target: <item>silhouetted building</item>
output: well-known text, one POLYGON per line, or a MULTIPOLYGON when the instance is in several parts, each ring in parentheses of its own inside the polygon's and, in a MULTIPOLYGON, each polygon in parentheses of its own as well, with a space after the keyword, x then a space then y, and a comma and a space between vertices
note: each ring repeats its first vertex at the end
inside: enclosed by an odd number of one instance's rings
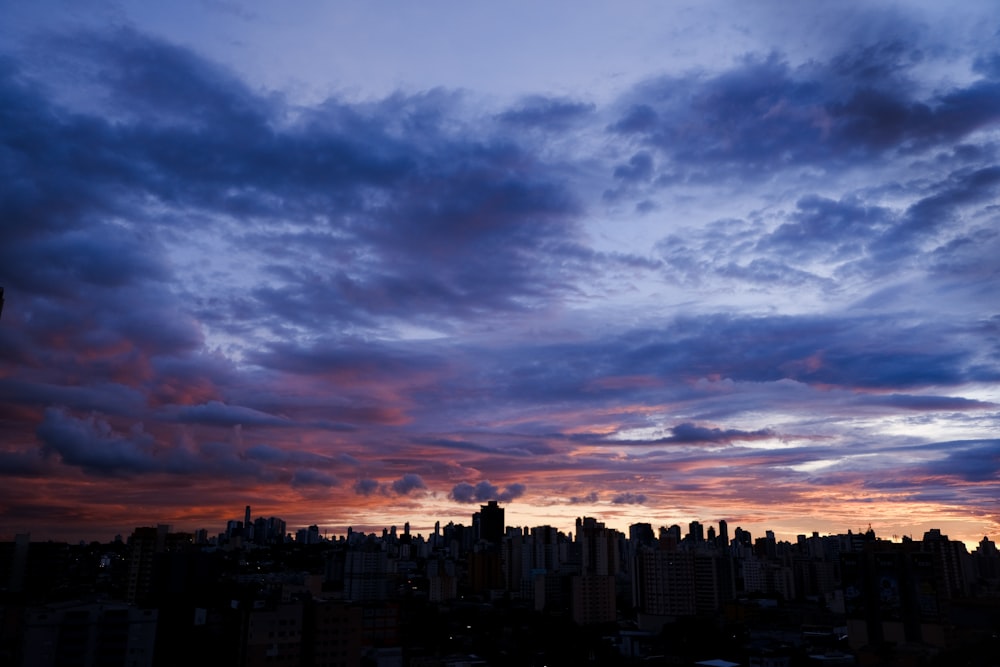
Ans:
POLYGON ((694 543, 699 544, 704 541, 704 527, 699 521, 691 521, 689 524, 689 529, 687 538, 694 543))
POLYGON ((572 577, 572 609, 574 622, 582 625, 613 622, 616 618, 616 576, 620 569, 620 554, 618 548, 619 533, 590 517, 584 517, 576 521, 576 541, 579 547, 580 557, 580 573, 572 577))
POLYGON ((148 601, 148 597, 152 590, 154 561, 155 555, 165 551, 169 526, 162 524, 155 527, 141 527, 135 529, 129 539, 130 555, 127 596, 126 601, 133 604, 142 604, 148 601))
POLYGON ((504 536, 505 526, 504 509, 498 506, 497 501, 490 500, 486 505, 482 505, 479 514, 479 531, 477 537, 490 543, 499 546, 504 536))
POLYGON ((995 590, 1000 587, 1000 554, 995 543, 985 536, 971 555, 977 582, 988 590, 995 590))

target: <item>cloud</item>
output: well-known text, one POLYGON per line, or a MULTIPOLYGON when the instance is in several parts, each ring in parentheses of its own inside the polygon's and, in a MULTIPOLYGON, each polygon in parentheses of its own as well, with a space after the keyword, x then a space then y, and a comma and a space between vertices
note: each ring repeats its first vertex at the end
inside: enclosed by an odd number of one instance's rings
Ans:
POLYGON ((392 491, 398 495, 409 495, 415 491, 420 490, 425 490, 427 487, 420 475, 408 473, 403 475, 400 479, 394 480, 391 484, 392 491))
POLYGON ((730 443, 737 440, 754 440, 774 438, 776 434, 767 428, 752 432, 729 429, 709 428, 690 423, 683 423, 672 427, 672 436, 659 440, 659 442, 688 443, 730 443))
POLYGON ((389 496, 408 496, 427 489, 427 485, 419 474, 411 473, 406 473, 399 478, 390 482, 381 482, 375 479, 365 478, 357 480, 353 488, 358 495, 367 496, 378 494, 389 496))
MULTIPOLYGON (((995 407, 986 389, 1000 381, 996 257, 1000 92, 996 54, 965 35, 925 30, 916 18, 871 10, 844 19, 853 28, 780 53, 768 42, 785 24, 748 22, 746 56, 621 77, 594 102, 570 89, 514 98, 441 88, 305 99, 242 77, 188 48, 130 27, 42 34, 0 56, 0 232, 0 281, 8 296, 0 327, 0 419, 3 423, 1 515, 44 516, 47 503, 68 521, 120 512, 90 490, 114 477, 116 503, 152 515, 174 502, 226 513, 235 492, 281 501, 312 496, 346 511, 391 512, 442 489, 458 504, 515 499, 527 492, 591 505, 608 499, 611 513, 729 511, 733 496, 753 499, 746 514, 836 512, 853 497, 875 509, 880 490, 899 503, 918 498, 988 509, 995 407), (176 480, 213 480, 188 497, 176 480), (497 486, 482 474, 525 482, 497 486)), ((301 517, 315 510, 288 500, 301 517)))
POLYGON ((1000 438, 990 440, 945 442, 937 445, 940 450, 946 452, 944 459, 928 464, 924 468, 928 474, 955 476, 964 481, 977 483, 996 482, 1000 477, 1000 438))
POLYGON ((43 444, 43 454, 57 454, 65 464, 77 466, 98 474, 110 475, 126 473, 146 473, 158 470, 167 461, 157 461, 157 450, 155 439, 137 424, 126 434, 116 433, 107 422, 93 416, 78 420, 60 409, 48 409, 36 433, 43 444))
POLYGON ((550 98, 537 96, 524 99, 519 106, 503 112, 498 115, 499 120, 503 123, 522 127, 563 130, 569 125, 584 120, 586 116, 593 114, 596 109, 595 105, 566 99, 550 98))
POLYGON ((243 425, 248 426, 290 426, 288 420, 246 407, 228 405, 218 401, 211 401, 205 404, 176 407, 169 411, 172 418, 179 422, 194 423, 227 426, 243 425))
POLYGON ((639 152, 632 156, 627 164, 616 167, 614 171, 614 177, 626 181, 645 181, 650 179, 653 173, 653 160, 651 155, 647 152, 639 152))
MULTIPOLYGON (((964 85, 923 95, 911 82, 911 76, 922 60, 918 51, 893 39, 862 46, 850 45, 843 54, 824 62, 811 61, 795 67, 781 54, 749 55, 731 69, 714 74, 693 74, 655 78, 642 83, 623 99, 618 119, 609 125, 610 132, 629 138, 663 156, 668 168, 696 179, 731 174, 754 180, 772 172, 809 165, 821 165, 826 169, 878 159, 885 152, 902 151, 960 140, 995 122, 1000 112, 1000 82, 984 77, 964 85)), ((980 73, 990 77, 992 70, 984 66, 980 73)))
POLYGON ((509 502, 523 495, 526 490, 525 485, 518 483, 511 484, 502 490, 487 480, 483 480, 474 485, 467 482, 461 482, 453 487, 450 496, 455 500, 461 503, 486 502, 492 500, 503 502, 509 502))
POLYGON ((358 495, 367 496, 371 496, 379 489, 380 485, 378 481, 373 479, 364 479, 358 479, 353 488, 358 495))
POLYGON ((295 470, 291 481, 292 487, 309 486, 330 487, 338 485, 338 480, 334 476, 320 471, 308 469, 295 470))
POLYGON ((646 504, 647 498, 646 494, 636 494, 628 492, 613 495, 611 502, 616 505, 641 505, 646 504))

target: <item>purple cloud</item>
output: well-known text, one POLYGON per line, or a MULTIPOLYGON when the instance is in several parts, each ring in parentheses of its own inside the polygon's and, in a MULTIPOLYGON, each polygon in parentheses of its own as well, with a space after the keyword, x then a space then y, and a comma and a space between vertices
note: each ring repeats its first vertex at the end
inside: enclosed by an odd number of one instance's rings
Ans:
POLYGON ((403 475, 400 479, 394 480, 390 485, 393 492, 398 495, 409 495, 415 491, 428 488, 419 474, 408 473, 403 475))
POLYGON ((474 485, 464 482, 455 485, 450 494, 453 499, 461 503, 486 502, 492 500, 503 502, 509 502, 523 495, 526 490, 525 485, 518 483, 511 484, 502 490, 487 480, 483 480, 474 485))
POLYGON ((628 492, 613 495, 611 502, 616 505, 641 505, 646 504, 647 496, 643 494, 637 494, 628 492))

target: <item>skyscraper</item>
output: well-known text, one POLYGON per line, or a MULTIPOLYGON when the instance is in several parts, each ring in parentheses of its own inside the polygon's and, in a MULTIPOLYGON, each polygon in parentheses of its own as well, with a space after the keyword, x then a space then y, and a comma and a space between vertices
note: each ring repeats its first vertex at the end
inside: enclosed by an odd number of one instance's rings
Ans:
POLYGON ((499 546, 503 538, 505 527, 504 509, 498 506, 497 501, 490 500, 487 505, 482 505, 479 515, 479 538, 486 541, 499 546))

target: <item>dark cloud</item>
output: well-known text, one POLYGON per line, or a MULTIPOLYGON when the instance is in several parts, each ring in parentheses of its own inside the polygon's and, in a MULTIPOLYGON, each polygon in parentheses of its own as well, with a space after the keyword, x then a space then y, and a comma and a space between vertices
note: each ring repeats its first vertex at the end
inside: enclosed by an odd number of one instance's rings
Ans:
POLYGON ((927 464, 924 468, 927 474, 954 476, 964 481, 977 483, 996 482, 1000 477, 1000 439, 973 441, 960 441, 940 443, 936 448, 946 453, 944 459, 927 464))
POLYGON ((463 503, 486 502, 492 500, 503 502, 509 502, 523 495, 526 490, 525 485, 518 483, 511 484, 502 490, 487 480, 483 480, 474 485, 466 482, 462 482, 454 486, 450 495, 456 501, 463 503))
POLYGON ((939 230, 953 225, 957 214, 975 203, 994 204, 1000 181, 1000 165, 952 174, 933 193, 922 198, 907 209, 899 225, 893 227, 877 242, 876 249, 881 255, 894 258, 905 252, 915 252, 914 243, 921 241, 939 230))
POLYGON ((614 171, 614 177, 626 181, 647 181, 653 176, 653 160, 651 155, 647 152, 639 152, 632 156, 629 160, 627 164, 616 167, 614 171))
POLYGON ((393 492, 399 495, 410 495, 415 491, 427 489, 426 485, 420 475, 408 473, 391 483, 391 488, 393 492))
POLYGON ((18 451, 12 452, 0 451, 0 475, 6 476, 29 477, 37 477, 51 471, 40 456, 34 451, 22 452, 18 451))
MULTIPOLYGON (((455 315, 524 308, 535 301, 564 290, 564 277, 553 276, 539 259, 572 244, 579 207, 561 184, 546 175, 547 165, 504 138, 450 135, 443 120, 453 100, 446 94, 398 95, 355 108, 332 100, 293 123, 282 120, 289 107, 279 98, 266 98, 250 90, 229 73, 179 48, 127 30, 112 37, 88 34, 58 45, 102 66, 102 77, 82 82, 103 92, 114 102, 115 124, 100 117, 68 112, 43 99, 21 80, 7 86, 8 97, 31 102, 9 105, 6 125, 22 147, 8 163, 11 187, 5 197, 11 215, 4 217, 24 232, 23 220, 52 218, 55 226, 88 221, 87 231, 4 248, 11 254, 0 277, 9 285, 31 280, 31 289, 77 292, 80 281, 109 286, 170 277, 159 246, 194 227, 190 222, 153 215, 146 204, 192 209, 218 231, 235 232, 265 253, 278 279, 251 292, 253 310, 274 314, 273 328, 289 321, 317 325, 330 319, 318 307, 370 325, 379 317, 418 317, 422 312, 455 315), (32 193, 41 190, 65 193, 74 208, 64 212, 32 193), (277 221, 306 223, 292 233, 265 225, 277 221), (73 187, 92 194, 78 198, 68 185, 85 173, 88 179, 73 187), (227 220, 233 217, 252 221, 235 229, 227 220), (120 217, 126 224, 110 225, 101 218, 120 217), (145 222, 142 241, 135 237, 140 221, 145 222), (49 266, 49 275, 27 268, 49 266), (279 257, 293 262, 275 265, 279 257)), ((231 327, 245 319, 245 303, 226 297, 200 313, 231 327)), ((568 111, 565 105, 548 108, 551 113, 568 111)))
POLYGON ((374 479, 366 478, 357 480, 353 488, 358 495, 367 496, 378 494, 389 496, 408 496, 427 489, 427 485, 419 474, 413 473, 406 473, 399 478, 390 482, 384 483, 374 479))
POLYGON ((245 407, 230 405, 217 401, 211 401, 205 404, 186 406, 181 406, 168 410, 170 417, 179 422, 229 426, 241 425, 252 426, 288 426, 292 424, 286 419, 245 407))
POLYGON ((245 458, 270 464, 311 467, 319 468, 332 466, 334 461, 329 457, 300 450, 287 450, 265 444, 260 444, 247 447, 244 453, 245 458))
POLYGON ((328 487, 337 486, 339 483, 336 477, 323 472, 309 469, 301 469, 295 471, 292 477, 291 484, 296 487, 310 487, 314 486, 323 487, 328 487))
POLYGON ((499 114, 498 118, 504 123, 523 127, 564 130, 567 126, 581 120, 585 117, 594 113, 596 108, 591 104, 565 99, 538 97, 532 97, 525 100, 518 106, 499 114))
MULTIPOLYGON (((912 84, 913 69, 923 61, 920 52, 891 40, 859 48, 855 45, 826 63, 812 61, 795 67, 779 54, 750 55, 729 70, 712 75, 667 76, 641 84, 625 100, 619 119, 610 125, 611 132, 628 137, 664 156, 670 165, 696 179, 738 174, 743 178, 756 179, 774 171, 814 164, 829 169, 877 158, 886 151, 907 151, 959 140, 1000 120, 1000 81, 986 77, 946 91, 921 95, 912 84)), ((979 71, 992 77, 992 70, 984 65, 979 71)))
POLYGON ((167 460, 167 453, 158 447, 154 438, 137 425, 127 434, 115 432, 107 422, 93 416, 83 419, 76 418, 59 409, 48 409, 37 431, 45 454, 57 454, 64 464, 80 467, 96 474, 107 475, 154 472, 164 468, 169 469, 174 462, 167 460))
POLYGON ((354 486, 354 489, 357 494, 364 496, 370 496, 377 492, 380 486, 378 481, 373 479, 358 479, 354 486))
POLYGON ((218 506, 230 506, 233 489, 267 498, 309 496, 365 510, 440 498, 429 489, 448 489, 455 502, 513 501, 527 491, 521 482, 501 487, 481 478, 521 479, 542 495, 586 504, 609 500, 615 514, 682 506, 687 497, 716 508, 737 496, 794 509, 823 485, 848 498, 875 472, 885 472, 883 492, 983 508, 997 453, 992 439, 938 442, 938 430, 988 431, 996 406, 978 389, 1000 382, 996 202, 1000 180, 992 131, 1000 120, 997 55, 937 47, 911 21, 897 27, 882 19, 874 27, 834 38, 839 50, 801 59, 756 49, 734 63, 650 78, 599 105, 560 95, 528 96, 499 111, 471 92, 431 88, 352 101, 338 94, 315 104, 264 91, 182 46, 126 28, 45 37, 0 62, 0 281, 8 296, 0 327, 0 467, 10 485, 0 495, 0 514, 39 512, 43 492, 72 492, 79 478, 115 477, 117 503, 139 498, 157 508, 186 499, 177 480, 211 480, 218 506), (928 78, 964 65, 974 69, 952 81, 928 78), (634 432, 667 435, 626 441, 612 438, 634 432), (772 450, 751 443, 780 437, 783 447, 772 450))
POLYGON ((892 213, 882 207, 869 205, 859 200, 834 201, 823 197, 809 196, 798 201, 790 220, 759 240, 758 247, 762 250, 801 260, 821 256, 824 260, 841 261, 855 258, 863 254, 866 246, 883 233, 894 222, 892 213))
POLYGON ((777 436, 773 431, 766 429, 751 432, 729 429, 709 428, 690 423, 682 423, 671 428, 672 436, 658 440, 662 442, 685 443, 730 443, 734 441, 743 441, 773 438, 777 436))
POLYGON ((904 390, 937 385, 956 386, 969 381, 992 382, 997 371, 977 363, 977 343, 967 340, 947 322, 896 321, 880 314, 847 317, 813 316, 746 317, 734 315, 714 315, 676 318, 657 329, 637 329, 603 339, 522 346, 498 362, 497 373, 490 378, 500 395, 512 401, 570 401, 605 404, 615 396, 623 400, 661 393, 658 383, 717 377, 737 382, 770 382, 793 380, 811 385, 904 390), (609 391, 611 385, 598 383, 604 377, 638 377, 647 381, 622 384, 617 390, 609 391), (945 347, 931 342, 943 339, 954 341, 945 347), (609 388, 600 392, 593 392, 594 385, 609 388))
POLYGON ((641 505, 646 504, 647 496, 643 494, 636 494, 628 492, 613 495, 611 502, 617 505, 641 505))

